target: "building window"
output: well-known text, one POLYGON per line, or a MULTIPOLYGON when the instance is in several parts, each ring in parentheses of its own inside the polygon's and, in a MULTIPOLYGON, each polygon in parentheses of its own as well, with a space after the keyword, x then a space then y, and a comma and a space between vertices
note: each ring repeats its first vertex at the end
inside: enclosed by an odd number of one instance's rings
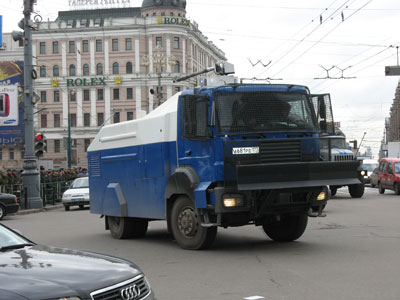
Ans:
POLYGON ((88 27, 89 25, 88 19, 81 19, 80 22, 80 27, 88 27))
POLYGON ((176 73, 180 73, 180 62, 178 61, 176 61, 174 67, 174 72, 176 73))
POLYGON ((46 46, 45 42, 40 42, 40 54, 46 54, 46 46))
POLYGON ((53 54, 58 54, 59 52, 59 46, 58 41, 54 41, 53 44, 53 54))
POLYGON ((127 112, 127 118, 128 122, 129 120, 133 120, 133 112, 127 112))
POLYGON ((88 76, 89 74, 89 65, 88 64, 84 64, 83 67, 83 74, 84 76, 88 76))
POLYGON ((71 102, 75 102, 76 100, 76 92, 74 91, 70 91, 69 94, 69 99, 71 102))
POLYGON ((47 102, 47 95, 46 91, 41 91, 40 94, 40 98, 41 102, 47 102))
POLYGON ((76 74, 76 69, 74 64, 71 64, 69 67, 69 75, 71 76, 75 76, 76 74))
POLYGON ((126 74, 131 74, 133 73, 133 69, 131 61, 130 63, 129 61, 126 65, 126 74))
POLYGON ((69 41, 69 53, 75 53, 75 41, 69 41))
POLYGON ((84 127, 90 127, 90 113, 84 113, 84 127))
POLYGON ((114 62, 113 65, 113 74, 119 74, 119 66, 117 62, 114 62))
POLYGON ((47 128, 47 115, 45 114, 41 114, 41 128, 47 128))
POLYGON ((54 102, 60 102, 60 93, 59 91, 55 91, 54 90, 53 95, 54 102))
MULTIPOLYGON (((85 53, 89 52, 89 41, 87 40, 83 40, 82 43, 82 51, 85 53)), ((81 24, 82 26, 82 23, 81 24)))
POLYGON ((103 75, 103 67, 101 63, 99 63, 98 65, 97 63, 96 70, 96 74, 99 75, 103 75))
POLYGON ((181 91, 181 88, 179 87, 175 87, 175 93, 177 93, 181 91))
POLYGON ((60 153, 60 140, 54 140, 54 152, 56 153, 60 153))
POLYGON ((102 19, 100 18, 96 18, 94 21, 94 26, 96 27, 100 27, 102 24, 102 19))
POLYGON ((125 41, 126 50, 132 50, 132 39, 130 38, 126 38, 125 41))
POLYGON ((53 75, 54 77, 58 77, 59 75, 59 69, 58 65, 54 65, 53 68, 53 75))
POLYGON ((174 49, 179 49, 180 48, 179 37, 174 37, 174 49))
POLYGON ((97 100, 100 101, 104 100, 104 90, 102 89, 98 89, 97 92, 97 100))
POLYGON ((54 114, 54 128, 58 128, 62 126, 59 125, 61 125, 60 120, 60 114, 54 114))
POLYGON ((119 123, 120 121, 120 112, 115 112, 113 118, 113 123, 119 123))
POLYGON ((118 51, 118 39, 112 39, 112 51, 118 51))
POLYGON ((46 66, 40 66, 40 77, 46 77, 46 66))
POLYGON ((14 150, 15 149, 11 148, 9 150, 9 158, 10 160, 14 160, 15 158, 14 154, 14 150))
POLYGON ((100 52, 104 51, 101 49, 103 48, 102 45, 102 40, 96 40, 96 52, 100 52))
POLYGON ((156 47, 161 48, 162 48, 163 44, 162 46, 162 37, 156 37, 156 47))
POLYGON ((84 139, 84 150, 86 153, 89 146, 90 146, 91 140, 89 139, 84 139))
POLYGON ((85 101, 90 101, 90 90, 86 89, 83 91, 84 98, 82 99, 85 101))
POLYGON ((114 88, 113 91, 113 99, 115 100, 119 100, 119 88, 114 88))
POLYGON ((127 88, 127 99, 133 99, 133 88, 127 88))
POLYGON ((97 116, 97 126, 102 126, 104 122, 104 113, 98 113, 97 116))
POLYGON ((77 121, 76 123, 77 119, 76 118, 76 114, 70 114, 70 126, 72 127, 76 127, 77 121))

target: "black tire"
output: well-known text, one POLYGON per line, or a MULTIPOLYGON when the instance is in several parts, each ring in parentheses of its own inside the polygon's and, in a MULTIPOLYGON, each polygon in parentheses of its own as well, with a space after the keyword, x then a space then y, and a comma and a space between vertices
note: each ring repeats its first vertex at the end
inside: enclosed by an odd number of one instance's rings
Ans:
POLYGON ((384 194, 385 192, 385 190, 382 186, 381 182, 379 182, 378 185, 379 194, 384 194))
POLYGON ((396 195, 400 195, 400 187, 399 183, 394 183, 394 191, 396 195))
POLYGON ((6 210, 4 206, 2 205, 0 205, 0 220, 2 220, 6 215, 6 210))
POLYGON ((337 188, 331 187, 330 188, 330 194, 331 196, 335 196, 337 192, 337 188))
POLYGON ((84 208, 84 205, 79 205, 79 208, 82 209, 84 208))
POLYGON ((275 241, 280 242, 288 242, 296 240, 301 237, 305 230, 307 226, 308 220, 308 214, 301 214, 299 215, 281 215, 280 220, 272 223, 270 222, 264 223, 263 228, 264 232, 266 233, 268 237, 275 241))
POLYGON ((170 220, 170 226, 173 236, 181 248, 191 250, 207 249, 211 246, 216 237, 217 231, 217 227, 202 227, 200 224, 200 220, 195 211, 193 202, 186 196, 179 196, 174 203, 171 211, 170 220))
POLYGON ((361 198, 363 196, 365 187, 364 188, 364 184, 357 184, 353 185, 349 185, 348 188, 350 194, 352 198, 361 198))
POLYGON ((148 220, 139 218, 118 217, 106 216, 107 220, 111 234, 113 238, 118 239, 138 238, 143 237, 147 233, 148 225, 148 220))
POLYGON ((66 205, 64 205, 64 207, 65 211, 69 211, 70 210, 70 206, 66 205))

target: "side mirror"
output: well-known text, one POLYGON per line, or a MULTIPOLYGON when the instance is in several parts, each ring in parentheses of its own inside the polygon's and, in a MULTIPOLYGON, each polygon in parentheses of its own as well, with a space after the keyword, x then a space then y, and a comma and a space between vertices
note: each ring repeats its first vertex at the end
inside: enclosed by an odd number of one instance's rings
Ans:
POLYGON ((227 75, 235 73, 234 66, 233 64, 226 62, 222 61, 216 63, 215 66, 214 70, 216 74, 221 75, 227 75))
POLYGON ((319 108, 320 118, 322 119, 326 119, 326 107, 325 102, 323 97, 322 97, 320 98, 319 99, 319 108))
POLYGON ((319 126, 320 124, 320 128, 322 132, 326 132, 327 130, 327 122, 323 120, 321 120, 319 126))

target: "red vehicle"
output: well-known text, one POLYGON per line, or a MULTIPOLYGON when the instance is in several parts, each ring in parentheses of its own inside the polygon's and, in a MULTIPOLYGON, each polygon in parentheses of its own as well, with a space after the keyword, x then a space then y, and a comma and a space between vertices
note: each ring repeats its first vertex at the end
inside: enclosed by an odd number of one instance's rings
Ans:
POLYGON ((384 190, 387 189, 394 190, 395 194, 400 195, 400 158, 382 158, 379 165, 378 172, 378 183, 379 193, 382 194, 386 191, 384 190))

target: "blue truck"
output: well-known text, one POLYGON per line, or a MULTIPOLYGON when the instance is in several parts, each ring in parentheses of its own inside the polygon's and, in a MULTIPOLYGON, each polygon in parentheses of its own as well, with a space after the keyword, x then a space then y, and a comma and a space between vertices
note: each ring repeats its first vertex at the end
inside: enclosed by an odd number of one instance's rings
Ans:
POLYGON ((323 161, 320 155, 320 142, 321 130, 328 124, 323 107, 318 121, 308 87, 296 85, 278 84, 227 84, 229 85, 201 87, 176 94, 146 116, 141 119, 103 126, 88 149, 91 212, 105 217, 105 228, 110 230, 112 236, 118 239, 143 237, 147 231, 149 221, 166 220, 168 230, 180 247, 191 250, 209 248, 216 238, 217 228, 250 225, 261 226, 269 238, 276 241, 292 241, 298 239, 306 229, 309 211, 312 206, 325 204, 324 187, 331 185, 359 184, 358 161, 344 162, 323 161))

